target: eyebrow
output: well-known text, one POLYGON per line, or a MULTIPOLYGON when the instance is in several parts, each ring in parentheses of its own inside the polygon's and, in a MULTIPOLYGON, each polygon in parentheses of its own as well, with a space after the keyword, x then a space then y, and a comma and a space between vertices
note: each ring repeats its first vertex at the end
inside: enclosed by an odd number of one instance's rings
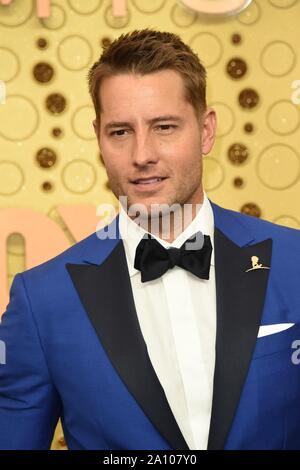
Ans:
MULTIPOLYGON (((149 124, 155 124, 156 122, 167 121, 179 122, 183 122, 183 120, 180 116, 172 115, 162 115, 164 116, 159 116, 151 119, 146 122, 149 124)), ((108 123, 105 126, 104 130, 106 131, 112 128, 125 126, 129 126, 133 125, 129 122, 119 121, 112 121, 108 123)))

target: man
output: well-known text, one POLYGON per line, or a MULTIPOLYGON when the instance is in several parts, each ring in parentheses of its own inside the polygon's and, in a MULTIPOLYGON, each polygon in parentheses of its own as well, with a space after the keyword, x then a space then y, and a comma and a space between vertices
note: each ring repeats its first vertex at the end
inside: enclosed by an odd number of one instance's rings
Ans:
POLYGON ((61 418, 68 449, 300 449, 300 371, 297 342, 300 338, 300 299, 299 292, 300 232, 222 208, 209 200, 202 186, 202 158, 213 146, 216 124, 215 112, 205 103, 205 71, 196 54, 174 34, 145 29, 122 35, 109 46, 89 72, 89 87, 96 111, 94 127, 112 191, 121 200, 120 213, 110 225, 88 237, 48 262, 15 276, 9 304, 2 320, 0 336, 7 346, 7 364, 0 367, 0 449, 48 449, 57 420, 61 418))

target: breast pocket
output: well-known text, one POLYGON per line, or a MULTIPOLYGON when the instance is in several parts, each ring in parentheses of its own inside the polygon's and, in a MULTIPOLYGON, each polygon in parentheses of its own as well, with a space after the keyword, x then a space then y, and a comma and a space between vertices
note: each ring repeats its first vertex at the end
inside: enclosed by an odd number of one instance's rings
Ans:
MULTIPOLYGON (((297 349, 300 349, 300 321, 291 327, 283 331, 258 338, 257 337, 254 353, 252 359, 255 360, 261 357, 278 353, 282 351, 290 352, 292 362, 292 356, 295 358, 297 355, 297 349)), ((299 358, 300 358, 300 353, 298 354, 299 358)))

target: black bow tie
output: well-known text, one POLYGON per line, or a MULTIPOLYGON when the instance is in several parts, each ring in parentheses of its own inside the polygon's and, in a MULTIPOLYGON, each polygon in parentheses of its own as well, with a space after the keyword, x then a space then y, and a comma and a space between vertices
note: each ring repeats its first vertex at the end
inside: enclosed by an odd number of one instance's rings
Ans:
POLYGON ((134 263, 134 267, 141 271, 141 281, 144 282, 156 279, 163 275, 169 268, 173 268, 176 265, 190 272, 200 278, 205 279, 209 279, 209 273, 212 248, 210 236, 198 232, 191 237, 179 248, 165 248, 155 239, 149 233, 143 237, 137 246, 134 263))

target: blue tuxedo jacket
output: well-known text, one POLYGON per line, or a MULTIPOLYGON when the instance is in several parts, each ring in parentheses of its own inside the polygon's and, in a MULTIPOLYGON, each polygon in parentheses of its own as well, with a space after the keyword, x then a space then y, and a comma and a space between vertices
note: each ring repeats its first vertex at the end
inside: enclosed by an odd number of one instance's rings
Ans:
MULTIPOLYGON (((6 345, 6 364, 0 365, 0 449, 48 449, 59 417, 61 418, 68 449, 123 449, 188 450, 187 445, 173 415, 162 387, 151 363, 137 318, 123 244, 118 231, 118 217, 100 233, 115 231, 116 238, 101 239, 94 233, 49 261, 15 276, 10 293, 10 300, 0 326, 0 338, 6 345)), ((214 212, 215 230, 214 234, 217 308, 216 356, 212 410, 208 449, 300 449, 300 366, 292 357, 300 337, 300 231, 274 224, 222 208, 210 201, 214 212), (294 323, 292 327, 281 332, 257 338, 260 325, 294 323), (249 271, 252 256, 257 256, 262 265, 271 269, 256 269, 249 271)))

